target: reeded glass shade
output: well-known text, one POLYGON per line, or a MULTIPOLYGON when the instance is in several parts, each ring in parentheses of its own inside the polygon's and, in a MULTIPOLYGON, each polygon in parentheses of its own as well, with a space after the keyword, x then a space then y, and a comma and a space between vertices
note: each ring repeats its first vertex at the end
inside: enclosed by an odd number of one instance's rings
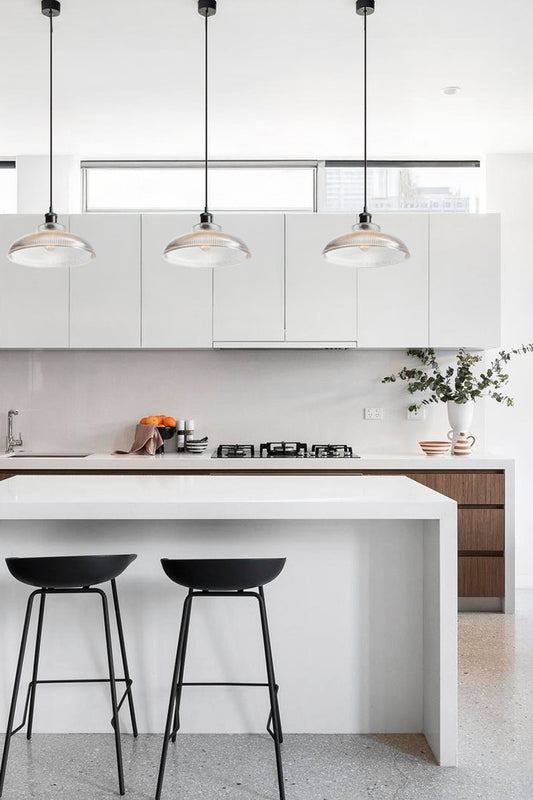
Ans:
POLYGON ((37 231, 22 237, 14 242, 9 249, 8 258, 13 262, 21 265, 40 268, 67 267, 81 266, 95 258, 95 252, 89 243, 82 238, 65 230, 63 225, 53 222, 47 222, 40 226, 37 231))
POLYGON ((353 226, 352 232, 340 235, 328 243, 322 254, 325 259, 332 263, 359 268, 388 266, 400 263, 410 258, 409 250, 403 241, 391 235, 382 232, 379 226, 371 223, 358 223, 353 226))
POLYGON ((222 231, 220 226, 209 222, 203 222, 194 226, 192 232, 181 235, 170 242, 165 249, 163 256, 166 260, 174 264, 189 267, 207 267, 232 266, 240 264, 251 257, 251 252, 245 243, 238 238, 222 231))

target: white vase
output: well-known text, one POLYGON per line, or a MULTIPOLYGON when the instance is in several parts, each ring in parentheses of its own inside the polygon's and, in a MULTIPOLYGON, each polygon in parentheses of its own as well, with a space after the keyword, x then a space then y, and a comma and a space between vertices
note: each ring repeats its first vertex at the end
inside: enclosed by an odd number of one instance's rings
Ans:
POLYGON ((448 418, 451 429, 448 435, 452 442, 452 452, 460 434, 467 435, 470 433, 470 428, 473 416, 475 403, 472 400, 465 403, 457 403, 454 401, 447 401, 448 418))

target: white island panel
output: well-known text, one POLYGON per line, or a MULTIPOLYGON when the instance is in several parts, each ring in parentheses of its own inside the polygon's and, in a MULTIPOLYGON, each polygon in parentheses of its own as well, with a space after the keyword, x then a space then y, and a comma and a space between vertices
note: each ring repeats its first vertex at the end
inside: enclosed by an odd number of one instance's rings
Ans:
MULTIPOLYGON (((159 557, 287 557, 287 568, 266 590, 284 727, 287 732, 362 733, 424 733, 440 765, 456 764, 457 675, 456 670, 456 503, 403 477, 306 476, 19 476, 0 484, 0 544, 3 556, 120 552, 136 552, 139 557, 118 581, 141 731, 161 732, 184 591, 163 576, 159 557)), ((253 603, 199 599, 194 608, 187 668, 189 680, 263 680, 257 609, 253 603)), ((76 596, 66 602, 50 597, 42 651, 42 677, 57 677, 58 665, 65 676, 95 677, 105 673, 99 613, 87 598, 76 596)), ((262 690, 209 689, 203 691, 191 688, 184 695, 183 730, 197 732, 261 732, 266 721, 268 698, 262 690)), ((36 731, 107 731, 107 695, 102 688, 43 687, 37 701, 36 731), (85 704, 79 692, 92 692, 85 704)), ((6 716, 28 586, 18 585, 4 569, 0 575, 0 637, 6 648, 0 686, 0 715, 6 716)))

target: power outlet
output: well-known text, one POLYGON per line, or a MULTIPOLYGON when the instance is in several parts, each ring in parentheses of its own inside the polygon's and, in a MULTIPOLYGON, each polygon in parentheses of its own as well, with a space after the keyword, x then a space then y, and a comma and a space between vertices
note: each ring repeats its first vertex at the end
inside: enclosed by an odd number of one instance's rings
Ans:
POLYGON ((367 420, 378 421, 383 420, 384 415, 383 412, 383 408, 364 408, 364 419, 367 420))
POLYGON ((407 410, 407 419, 411 421, 417 421, 424 420, 426 415, 425 414, 425 409, 421 408, 417 410, 407 410))

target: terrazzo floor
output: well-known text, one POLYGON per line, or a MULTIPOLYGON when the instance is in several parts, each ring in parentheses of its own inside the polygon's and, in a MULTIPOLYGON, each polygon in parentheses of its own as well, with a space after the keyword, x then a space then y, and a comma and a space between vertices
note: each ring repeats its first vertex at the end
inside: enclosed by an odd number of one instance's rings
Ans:
MULTIPOLYGON (((493 614, 460 614, 460 687, 459 768, 437 768, 422 736, 287 736, 283 747, 287 800, 533 800, 533 591, 520 591, 516 617, 493 614)), ((106 800, 117 796, 113 741, 109 735, 35 735, 30 744, 21 736, 14 736, 3 800, 106 800)), ((268 736, 182 735, 179 739, 179 748, 170 748, 163 800, 277 800, 272 742, 268 736)), ((142 736, 136 741, 125 735, 123 742, 127 797, 138 800, 154 797, 161 736, 142 736)))

